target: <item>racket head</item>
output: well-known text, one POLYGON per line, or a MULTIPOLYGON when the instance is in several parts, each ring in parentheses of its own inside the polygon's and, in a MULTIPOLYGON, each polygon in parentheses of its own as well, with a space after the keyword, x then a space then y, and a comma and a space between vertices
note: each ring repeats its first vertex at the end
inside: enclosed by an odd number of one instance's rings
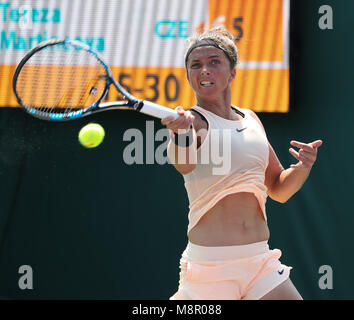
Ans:
MULTIPOLYGON (((53 39, 41 43, 26 54, 16 68, 13 79, 13 90, 20 105, 31 115, 41 119, 58 121, 75 119, 100 110, 99 105, 108 92, 109 87, 112 82, 119 92, 118 98, 120 107, 132 107, 137 101, 114 80, 112 73, 101 57, 89 46, 81 42, 68 39, 53 39)), ((109 108, 109 105, 105 104, 105 109, 109 108)))

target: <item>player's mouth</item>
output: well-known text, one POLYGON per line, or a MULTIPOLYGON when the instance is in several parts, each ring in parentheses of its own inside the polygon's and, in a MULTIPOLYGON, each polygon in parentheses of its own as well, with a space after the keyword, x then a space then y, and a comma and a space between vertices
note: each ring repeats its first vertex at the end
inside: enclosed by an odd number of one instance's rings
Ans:
POLYGON ((200 85, 204 87, 209 87, 213 85, 214 83, 210 81, 202 81, 201 80, 200 85))

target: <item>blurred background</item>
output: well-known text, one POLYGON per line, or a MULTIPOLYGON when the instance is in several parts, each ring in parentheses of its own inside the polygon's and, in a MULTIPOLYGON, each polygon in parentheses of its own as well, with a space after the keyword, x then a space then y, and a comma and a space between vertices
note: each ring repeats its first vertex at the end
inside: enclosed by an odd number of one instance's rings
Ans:
MULTIPOLYGON (((32 118, 20 109, 12 92, 12 76, 16 65, 25 53, 41 41, 54 37, 72 37, 88 43, 103 56, 112 67, 114 75, 135 95, 173 108, 180 104, 188 110, 195 102, 185 77, 183 54, 185 39, 191 34, 221 23, 235 35, 240 52, 240 63, 233 89, 233 104, 254 110, 263 122, 268 138, 285 168, 295 161, 288 151, 291 139, 308 142, 321 138, 324 142, 309 178, 300 191, 284 204, 267 199, 267 215, 271 232, 270 247, 283 250, 282 262, 293 267, 291 278, 304 299, 353 299, 353 243, 351 236, 354 224, 352 162, 354 154, 351 130, 354 113, 353 105, 354 43, 348 38, 354 27, 354 1, 257 0, 176 0, 44 1, 1 1, 0 8, 0 297, 4 299, 167 299, 177 290, 180 256, 187 243, 188 201, 181 175, 169 164, 147 163, 146 154, 150 142, 143 143, 144 164, 127 164, 122 154, 130 142, 123 140, 124 133, 131 128, 139 129, 147 139, 147 127, 153 123, 155 133, 163 127, 158 120, 130 111, 108 111, 90 117, 62 123, 50 123, 32 118), (96 149, 84 149, 77 141, 78 131, 89 122, 97 122, 105 128, 106 138, 96 149), (31 267, 33 274, 33 289, 21 289, 19 269, 26 265, 31 267), (327 5, 326 11, 318 12, 322 5, 327 5)), ((163 143, 155 140, 154 151, 163 143)), ((108 100, 115 100, 112 91, 108 100)))

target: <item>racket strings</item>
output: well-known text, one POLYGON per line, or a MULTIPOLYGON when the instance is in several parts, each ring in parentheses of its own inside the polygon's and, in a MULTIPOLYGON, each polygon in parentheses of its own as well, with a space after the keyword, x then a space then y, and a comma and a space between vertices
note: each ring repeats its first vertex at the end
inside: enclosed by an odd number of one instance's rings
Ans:
POLYGON ((79 50, 73 47, 68 47, 64 48, 61 44, 61 48, 58 46, 54 46, 38 51, 32 55, 22 68, 18 77, 16 85, 17 92, 23 103, 27 106, 38 109, 42 112, 47 113, 61 113, 65 114, 77 110, 89 108, 102 96, 105 91, 106 85, 106 69, 94 55, 83 49, 79 50))

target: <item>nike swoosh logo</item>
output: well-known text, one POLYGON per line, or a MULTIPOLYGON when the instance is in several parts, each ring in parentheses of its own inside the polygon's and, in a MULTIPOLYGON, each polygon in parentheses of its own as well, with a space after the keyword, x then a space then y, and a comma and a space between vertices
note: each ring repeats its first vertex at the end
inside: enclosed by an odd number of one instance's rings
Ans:
POLYGON ((284 271, 284 269, 280 271, 278 271, 279 276, 280 275, 282 275, 284 271))
POLYGON ((236 128, 237 133, 238 132, 241 132, 245 130, 247 127, 245 127, 240 129, 236 128))

